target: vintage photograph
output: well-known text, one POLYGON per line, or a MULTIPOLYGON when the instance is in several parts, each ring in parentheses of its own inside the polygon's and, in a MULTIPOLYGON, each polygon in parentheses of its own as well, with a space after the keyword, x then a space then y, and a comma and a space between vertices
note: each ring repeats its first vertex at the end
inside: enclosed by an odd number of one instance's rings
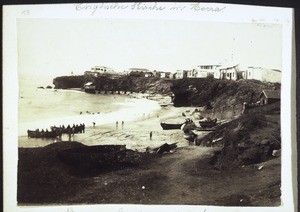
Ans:
POLYGON ((280 108, 282 64, 281 24, 211 22, 163 20, 109 19, 32 19, 17 20, 18 74, 19 89, 18 104, 18 146, 17 199, 18 205, 87 204, 121 204, 243 206, 281 206, 281 139, 280 108))
POLYGON ((6 7, 4 11, 4 116, 4 195, 5 211, 52 210, 72 212, 86 210, 123 212, 128 211, 164 211, 166 206, 172 211, 203 212, 250 208, 259 209, 293 209, 291 162, 292 130, 291 121, 291 78, 290 19, 291 11, 285 10, 247 7, 244 11, 241 7, 223 4, 178 3, 108 3, 64 5, 6 7))

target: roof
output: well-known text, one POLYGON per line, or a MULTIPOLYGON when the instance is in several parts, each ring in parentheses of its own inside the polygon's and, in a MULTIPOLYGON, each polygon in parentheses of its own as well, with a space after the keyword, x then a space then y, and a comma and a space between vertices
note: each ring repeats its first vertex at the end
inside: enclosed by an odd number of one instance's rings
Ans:
POLYGON ((151 72, 147 69, 143 68, 131 68, 128 70, 133 71, 146 72, 151 72))
POLYGON ((206 64, 201 64, 196 67, 205 66, 221 66, 220 62, 219 64, 209 63, 204 63, 206 64))
POLYGON ((189 70, 176 70, 176 73, 181 72, 187 72, 189 70))
POLYGON ((282 73, 281 72, 281 70, 273 69, 271 69, 273 71, 282 73))
POLYGON ((233 68, 237 66, 239 66, 239 64, 233 63, 226 63, 228 64, 224 64, 218 68, 221 69, 228 69, 233 68))
POLYGON ((280 99, 280 90, 263 90, 261 95, 264 94, 267 98, 272 99, 280 99))
POLYGON ((85 84, 84 85, 84 86, 88 86, 93 84, 93 82, 89 82, 85 84))
POLYGON ((170 74, 172 72, 162 71, 155 71, 158 73, 163 73, 170 74))
POLYGON ((272 69, 259 67, 250 66, 247 68, 251 69, 249 68, 254 69, 266 70, 270 70, 276 72, 280 72, 281 74, 281 70, 276 69, 272 69))
POLYGON ((95 66, 91 68, 100 68, 111 69, 113 69, 105 66, 95 66))

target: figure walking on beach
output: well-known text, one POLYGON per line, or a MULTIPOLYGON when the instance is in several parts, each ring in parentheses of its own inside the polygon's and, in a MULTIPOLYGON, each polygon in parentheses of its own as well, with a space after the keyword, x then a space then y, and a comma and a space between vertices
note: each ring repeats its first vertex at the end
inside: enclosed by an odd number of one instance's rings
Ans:
POLYGON ((93 122, 93 126, 94 128, 96 123, 94 122, 93 122))
POLYGON ((122 130, 124 127, 124 121, 122 121, 122 130))
POLYGON ((118 129, 118 121, 116 121, 116 129, 118 129))
POLYGON ((70 140, 71 142, 71 129, 68 129, 69 142, 70 140))
POLYGON ((150 133, 150 140, 152 140, 152 130, 150 133))

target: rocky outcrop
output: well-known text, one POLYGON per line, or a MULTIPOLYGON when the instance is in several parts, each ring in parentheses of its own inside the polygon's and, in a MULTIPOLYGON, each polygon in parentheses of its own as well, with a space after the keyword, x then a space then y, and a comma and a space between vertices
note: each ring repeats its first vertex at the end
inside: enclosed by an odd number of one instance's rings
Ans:
POLYGON ((105 91, 123 91, 144 93, 148 93, 152 94, 157 93, 172 96, 174 105, 175 107, 190 106, 200 107, 205 106, 208 108, 218 108, 235 105, 241 105, 245 102, 252 102, 257 101, 259 95, 263 89, 270 89, 274 87, 274 84, 259 82, 261 81, 249 80, 232 81, 224 80, 219 80, 211 78, 195 79, 189 78, 173 80, 174 79, 163 79, 152 77, 147 78, 143 77, 117 76, 112 77, 106 76, 97 77, 85 76, 64 76, 62 77, 58 77, 53 80, 56 89, 77 88, 82 88, 86 82, 94 82, 97 90, 105 91))
POLYGON ((53 83, 55 87, 53 88, 58 89, 64 89, 75 88, 79 88, 83 87, 84 83, 89 80, 85 77, 80 75, 81 76, 65 76, 57 77, 53 79, 53 83))
POLYGON ((161 79, 152 77, 150 78, 135 77, 125 76, 116 76, 112 77, 106 76, 95 77, 87 76, 64 76, 53 79, 53 84, 55 85, 55 89, 79 88, 82 88, 86 82, 93 82, 96 86, 96 90, 107 91, 128 91, 142 93, 149 93, 151 94, 156 93, 168 95, 171 95, 171 91, 170 88, 172 85, 171 81, 166 79, 161 79))

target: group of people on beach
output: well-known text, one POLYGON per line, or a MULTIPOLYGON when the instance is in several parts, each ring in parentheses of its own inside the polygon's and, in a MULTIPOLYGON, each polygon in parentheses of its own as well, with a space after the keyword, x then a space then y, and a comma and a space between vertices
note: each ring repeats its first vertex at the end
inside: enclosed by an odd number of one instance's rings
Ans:
POLYGON ((79 133, 84 133, 85 131, 85 126, 84 122, 82 125, 81 122, 78 126, 78 124, 73 124, 72 127, 69 125, 68 124, 66 128, 64 125, 59 125, 61 126, 57 127, 55 125, 52 127, 51 128, 52 132, 54 130, 60 130, 64 133, 69 133, 67 134, 72 133, 70 134, 79 133))
POLYGON ((69 124, 66 128, 64 125, 59 125, 61 126, 57 127, 55 125, 50 127, 50 131, 47 130, 49 129, 43 130, 45 129, 40 130, 39 128, 35 130, 27 130, 28 137, 31 138, 50 138, 61 137, 63 133, 69 134, 69 136, 70 138, 71 134, 80 133, 84 133, 85 131, 85 125, 84 123, 82 124, 73 124, 72 128, 69 124))
MULTIPOLYGON (((122 130, 124 127, 125 122, 123 121, 121 122, 122 130)), ((119 123, 120 122, 116 121, 116 129, 118 129, 119 123)), ((96 125, 96 123, 95 122, 91 122, 93 123, 93 127, 97 126, 96 125)))
MULTIPOLYGON (((92 114, 92 115, 96 114, 100 114, 100 112, 95 113, 89 112, 91 111, 86 111, 87 114, 92 114)), ((84 112, 80 111, 80 115, 84 114, 82 113, 84 112)))

